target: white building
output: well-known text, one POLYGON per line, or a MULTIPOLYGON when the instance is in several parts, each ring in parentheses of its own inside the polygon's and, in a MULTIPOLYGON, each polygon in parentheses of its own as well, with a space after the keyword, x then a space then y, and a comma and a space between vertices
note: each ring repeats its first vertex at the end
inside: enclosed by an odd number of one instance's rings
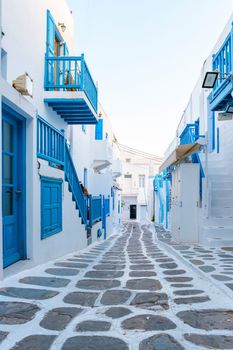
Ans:
POLYGON ((121 165, 119 161, 119 152, 109 120, 98 103, 98 92, 83 55, 73 52, 73 18, 65 0, 48 0, 32 1, 2 0, 0 11, 0 22, 2 30, 1 40, 0 91, 1 104, 0 113, 0 129, 3 140, 0 144, 1 180, 0 190, 3 201, 0 201, 1 235, 0 254, 4 257, 0 262, 0 276, 53 259, 75 250, 79 250, 98 239, 104 239, 113 232, 114 226, 120 223, 120 212, 117 207, 121 199, 117 179, 121 174, 121 165), (90 196, 84 195, 80 180, 87 189, 90 196))
POLYGON ((121 158, 123 166, 123 175, 121 179, 122 195, 122 219, 125 220, 133 219, 141 222, 153 219, 154 205, 154 198, 153 183, 154 175, 158 170, 159 165, 161 164, 162 158, 157 156, 133 149, 126 146, 120 145, 121 153, 121 158))
POLYGON ((233 122, 232 118, 233 94, 232 78, 233 68, 233 31, 232 26, 233 16, 232 14, 228 22, 216 44, 203 64, 199 78, 191 94, 190 99, 178 126, 176 132, 176 136, 167 149, 165 153, 164 161, 155 180, 157 222, 170 229, 174 239, 180 242, 200 242, 210 245, 227 245, 233 243, 233 160, 232 156, 233 140, 233 122), (214 72, 218 76, 213 88, 207 88, 203 83, 207 72, 214 72), (164 189, 167 182, 167 190, 164 189))

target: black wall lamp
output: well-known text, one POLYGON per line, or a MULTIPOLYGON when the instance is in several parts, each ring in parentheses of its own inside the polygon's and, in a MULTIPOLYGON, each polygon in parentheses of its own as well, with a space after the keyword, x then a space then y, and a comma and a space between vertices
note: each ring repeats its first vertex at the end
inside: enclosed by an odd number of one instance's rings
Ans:
POLYGON ((208 71, 210 72, 206 72, 202 86, 202 88, 213 88, 218 78, 219 72, 217 71, 208 71))
MULTIPOLYGON (((220 72, 217 70, 213 71, 210 71, 206 72, 202 86, 202 88, 209 88, 207 89, 213 88, 219 76, 220 72)), ((222 73, 221 72, 221 80, 228 80, 232 79, 233 75, 232 73, 222 73), (224 77, 222 77, 222 76, 226 76, 224 77)))

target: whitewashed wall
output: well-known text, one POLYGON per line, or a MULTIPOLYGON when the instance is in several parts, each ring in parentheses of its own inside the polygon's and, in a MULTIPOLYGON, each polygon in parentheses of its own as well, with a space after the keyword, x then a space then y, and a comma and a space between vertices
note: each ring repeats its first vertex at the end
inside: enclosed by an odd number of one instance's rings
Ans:
MULTIPOLYGON (((69 252, 82 249, 87 246, 86 232, 84 227, 81 223, 78 212, 73 201, 66 182, 63 182, 63 198, 62 202, 63 212, 63 231, 43 240, 40 239, 41 228, 40 223, 41 212, 40 203, 40 175, 64 178, 64 173, 48 166, 47 162, 36 158, 36 117, 39 115, 58 129, 64 129, 69 142, 79 178, 83 183, 84 168, 88 168, 88 185, 91 189, 90 193, 107 195, 111 194, 111 188, 113 183, 111 167, 102 174, 95 174, 92 168, 93 158, 93 149, 95 141, 95 126, 86 126, 86 133, 83 132, 81 126, 69 126, 49 107, 44 102, 44 60, 46 49, 46 27, 47 9, 49 9, 56 23, 63 21, 67 28, 64 33, 60 33, 68 47, 70 55, 81 55, 73 50, 73 17, 65 0, 42 0, 38 1, 24 0, 2 0, 2 25, 5 36, 0 42, 6 54, 3 64, 6 71, 6 79, 0 78, 0 97, 3 96, 3 101, 26 118, 26 136, 27 152, 26 156, 27 166, 26 172, 27 186, 26 190, 27 194, 26 221, 27 255, 33 265, 64 255, 69 252), (12 80, 27 72, 33 80, 33 98, 20 95, 12 86, 12 80), (41 166, 38 171, 38 160, 41 166)), ((110 122, 105 114, 103 116, 106 120, 105 130, 109 136, 109 143, 113 150, 113 157, 117 158, 119 152, 113 141, 114 135, 110 122)), ((103 225, 99 222, 92 230, 92 241, 95 242, 97 229, 103 225)), ((107 222, 109 236, 112 232, 113 219, 108 217, 107 222)), ((115 212, 111 214, 119 221, 119 215, 115 212)), ((2 273, 2 262, 0 258, 0 273, 2 273)), ((1 214, 1 201, 0 204, 0 216, 1 214)), ((0 244, 0 256, 2 248, 0 244)), ((2 153, 0 144, 0 155, 2 153)))

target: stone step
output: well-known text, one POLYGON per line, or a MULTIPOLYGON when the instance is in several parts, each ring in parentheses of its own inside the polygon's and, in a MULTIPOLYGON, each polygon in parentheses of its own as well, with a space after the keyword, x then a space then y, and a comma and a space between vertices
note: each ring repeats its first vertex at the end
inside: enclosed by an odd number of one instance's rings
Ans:
POLYGON ((225 198, 233 198, 233 188, 231 189, 224 189, 226 188, 218 189, 212 188, 212 199, 225 198))
POLYGON ((213 198, 212 196, 211 203, 211 208, 220 207, 232 207, 233 209, 233 198, 231 197, 215 197, 213 198))
POLYGON ((204 225, 207 226, 216 226, 225 227, 232 226, 233 228, 233 215, 231 216, 214 217, 210 217, 204 221, 204 225))
POLYGON ((215 217, 219 217, 220 215, 220 217, 231 216, 233 215, 233 206, 228 206, 230 207, 212 207, 210 211, 211 216, 215 217))
POLYGON ((218 174, 209 174, 209 178, 211 181, 222 182, 228 181, 232 182, 233 180, 233 174, 229 173, 226 173, 226 170, 225 173, 220 175, 218 174))
POLYGON ((216 226, 204 226, 203 229, 203 233, 205 233, 209 237, 211 233, 211 237, 221 237, 233 240, 233 226, 218 226, 214 225, 216 226))
POLYGON ((231 239, 214 238, 208 238, 205 240, 205 244, 209 246, 210 247, 220 247, 233 246, 233 240, 231 239))
POLYGON ((216 182, 218 181, 214 181, 211 183, 211 187, 213 191, 216 190, 233 190, 233 181, 222 181, 216 182))

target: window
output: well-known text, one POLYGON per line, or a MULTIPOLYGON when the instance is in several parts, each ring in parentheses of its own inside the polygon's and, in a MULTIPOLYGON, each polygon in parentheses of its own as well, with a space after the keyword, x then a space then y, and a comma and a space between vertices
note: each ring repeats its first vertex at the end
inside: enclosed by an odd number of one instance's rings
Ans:
POLYGON ((130 158, 126 158, 126 163, 130 163, 131 161, 131 159, 130 158))
POLYGON ((124 177, 125 178, 131 179, 132 177, 132 175, 130 174, 125 174, 124 177))
POLYGON ((95 127, 95 139, 98 140, 103 140, 103 119, 99 119, 95 127))
POLYGON ((60 180, 49 178, 41 178, 41 239, 45 238, 61 231, 62 231, 62 180, 60 180))
POLYGON ((83 184, 86 189, 87 187, 87 178, 88 172, 87 168, 84 168, 84 173, 83 184))
POLYGON ((139 175, 139 186, 140 188, 144 188, 145 186, 145 175, 139 175))

